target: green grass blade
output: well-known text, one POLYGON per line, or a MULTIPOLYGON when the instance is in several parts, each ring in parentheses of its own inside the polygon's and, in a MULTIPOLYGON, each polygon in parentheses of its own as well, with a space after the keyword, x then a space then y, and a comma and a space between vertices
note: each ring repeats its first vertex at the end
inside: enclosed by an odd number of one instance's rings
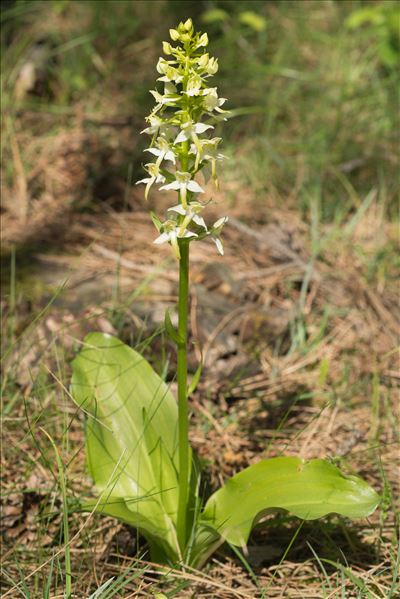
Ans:
POLYGON ((40 430, 47 436, 55 452, 59 475, 59 482, 62 495, 63 511, 63 527, 65 551, 65 598, 68 599, 72 596, 72 581, 71 558, 69 534, 68 509, 67 491, 64 467, 59 454, 56 444, 50 435, 43 429, 40 430))

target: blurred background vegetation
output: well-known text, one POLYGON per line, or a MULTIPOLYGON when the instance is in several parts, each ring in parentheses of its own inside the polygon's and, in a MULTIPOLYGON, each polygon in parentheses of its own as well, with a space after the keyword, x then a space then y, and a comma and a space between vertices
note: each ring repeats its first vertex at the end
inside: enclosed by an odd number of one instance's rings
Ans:
POLYGON ((201 0, 191 1, 163 0, 150 1, 108 0, 17 0, 2 3, 3 193, 14 208, 21 190, 21 168, 28 180, 21 202, 28 205, 20 211, 30 212, 29 200, 40 192, 40 182, 32 176, 38 151, 31 148, 32 140, 57 135, 62 130, 79 126, 98 131, 100 145, 109 148, 98 165, 92 163, 86 183, 91 201, 108 200, 116 191, 103 183, 107 177, 133 180, 140 175, 141 152, 145 143, 138 133, 153 101, 148 91, 154 85, 156 61, 162 40, 168 38, 168 28, 190 15, 199 29, 207 30, 211 41, 210 52, 220 59, 220 70, 216 78, 220 94, 228 98, 232 117, 224 128, 225 152, 234 157, 226 168, 224 178, 238 180, 253 196, 260 221, 267 219, 265 198, 278 205, 297 205, 306 218, 311 204, 321 220, 341 222, 356 210, 374 187, 389 214, 394 213, 397 186, 398 98, 396 89, 400 51, 399 24, 399 5, 396 1, 282 0, 201 0), (12 138, 20 132, 23 137, 17 150, 12 138), (113 150, 119 159, 112 160, 113 150))

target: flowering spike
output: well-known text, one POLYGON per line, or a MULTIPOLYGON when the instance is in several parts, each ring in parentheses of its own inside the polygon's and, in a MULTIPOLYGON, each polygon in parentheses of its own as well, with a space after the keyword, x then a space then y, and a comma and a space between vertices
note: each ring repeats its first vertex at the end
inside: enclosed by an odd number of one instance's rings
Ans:
POLYGON ((159 234, 154 243, 159 244, 166 242, 170 244, 176 257, 180 260, 180 240, 185 239, 189 242, 209 237, 213 240, 220 254, 224 253, 219 237, 221 230, 228 218, 222 217, 212 226, 207 225, 201 213, 209 202, 202 203, 196 198, 205 191, 195 178, 204 168, 205 181, 209 170, 214 183, 218 188, 217 163, 226 157, 217 150, 222 138, 210 136, 215 124, 222 119, 221 113, 226 113, 221 107, 226 100, 218 97, 217 87, 209 87, 208 79, 218 71, 218 61, 207 53, 208 38, 207 33, 196 33, 190 18, 169 31, 172 41, 177 43, 176 47, 164 40, 162 48, 167 58, 159 57, 156 67, 163 89, 150 90, 157 104, 146 119, 148 126, 141 132, 152 136, 151 145, 145 151, 153 155, 155 162, 144 165, 149 176, 137 182, 146 184, 145 193, 146 200, 153 185, 161 184, 159 190, 178 191, 179 204, 167 209, 167 219, 163 222, 153 215, 153 220, 159 234))

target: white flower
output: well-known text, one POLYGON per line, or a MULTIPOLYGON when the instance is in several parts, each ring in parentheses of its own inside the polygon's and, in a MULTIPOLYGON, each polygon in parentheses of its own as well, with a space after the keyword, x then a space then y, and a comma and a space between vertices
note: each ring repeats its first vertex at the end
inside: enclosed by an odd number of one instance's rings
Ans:
POLYGON ((202 123, 195 123, 191 122, 181 124, 181 130, 174 142, 175 144, 180 142, 193 140, 193 142, 197 148, 200 154, 200 142, 198 134, 201 134, 210 129, 214 129, 213 126, 202 123))
POLYGON ((184 231, 189 225, 193 221, 197 225, 203 228, 207 233, 207 226, 203 218, 198 214, 203 210, 204 206, 198 202, 194 201, 189 204, 185 209, 181 203, 168 209, 168 211, 173 211, 185 217, 181 224, 179 230, 184 231))
POLYGON ((175 256, 180 260, 180 252, 179 248, 178 239, 186 238, 199 237, 194 233, 186 230, 182 230, 182 228, 176 225, 176 222, 172 220, 167 220, 162 224, 163 232, 160 236, 155 239, 153 243, 156 244, 170 243, 174 252, 175 256))
POLYGON ((207 74, 210 76, 214 75, 218 70, 218 59, 211 57, 207 65, 207 74))
POLYGON ((213 126, 202 123, 193 123, 191 120, 190 122, 181 124, 181 130, 176 138, 174 144, 178 143, 192 139, 196 145, 198 141, 198 134, 201 134, 210 129, 214 129, 213 126))
POLYGON ((159 166, 163 160, 171 161, 174 165, 176 161, 175 155, 165 138, 159 136, 156 142, 156 147, 148 148, 144 150, 151 153, 157 157, 156 165, 159 166))
POLYGON ((196 61, 200 68, 204 69, 207 68, 208 64, 209 64, 210 58, 208 53, 205 53, 196 59, 198 60, 196 61))
POLYGON ((201 95, 202 87, 202 80, 200 76, 199 75, 195 75, 189 79, 187 84, 186 91, 185 93, 189 96, 197 96, 201 95))
POLYGON ((219 255, 224 255, 224 250, 222 242, 220 238, 219 237, 211 236, 217 248, 217 251, 221 254, 219 255))
POLYGON ((195 46, 195 50, 196 49, 200 47, 204 47, 208 45, 208 37, 207 33, 203 33, 199 38, 195 46))
POLYGON ((203 53, 197 60, 198 65, 204 72, 207 77, 215 74, 218 70, 218 59, 210 57, 208 53, 203 53))
POLYGON ((228 217, 222 217, 215 222, 212 228, 210 233, 211 237, 215 244, 219 253, 224 256, 224 250, 222 242, 219 236, 223 227, 228 220, 228 217))
POLYGON ((162 57, 160 57, 156 66, 156 68, 157 72, 161 74, 165 74, 170 65, 176 63, 176 61, 168 61, 166 60, 162 57))
POLYGON ((156 135, 161 134, 168 138, 171 134, 176 132, 176 128, 167 123, 161 118, 156 115, 152 114, 145 119, 150 123, 150 126, 141 131, 140 134, 145 133, 149 135, 156 135))
POLYGON ((217 92, 217 87, 214 88, 207 88, 203 90, 202 94, 204 97, 203 104, 206 110, 210 112, 214 111, 221 113, 227 112, 219 108, 226 102, 226 98, 219 98, 217 92))
POLYGON ((156 80, 161 81, 168 83, 174 81, 175 83, 179 83, 183 81, 183 76, 179 73, 178 69, 171 65, 176 64, 176 61, 166 61, 164 58, 160 57, 156 67, 158 72, 163 75, 156 80))
POLYGON ((198 146, 192 144, 189 152, 196 155, 195 162, 195 169, 197 170, 200 161, 209 161, 211 164, 211 172, 213 180, 217 182, 216 166, 216 162, 222 160, 226 158, 226 156, 218 152, 218 145, 222 139, 217 137, 211 139, 199 140, 198 146))
POLYGON ((165 183, 165 178, 159 171, 159 165, 156 163, 149 163, 145 165, 148 173, 149 173, 150 177, 145 178, 136 182, 136 184, 142 184, 140 183, 146 184, 145 194, 145 198, 147 201, 149 191, 151 187, 154 183, 165 183))
POLYGON ((177 93, 175 85, 168 81, 166 81, 164 89, 164 95, 160 94, 157 90, 150 90, 150 92, 153 96, 157 103, 153 110, 153 113, 157 112, 164 106, 176 106, 181 99, 181 95, 177 93))
POLYGON ((181 83, 183 79, 183 77, 176 68, 172 67, 169 67, 166 72, 162 77, 157 78, 157 81, 167 82, 171 82, 173 81, 176 83, 181 83))
POLYGON ((161 187, 160 190, 175 190, 180 192, 180 196, 181 202, 184 208, 188 207, 187 206, 187 191, 195 193, 204 193, 204 191, 197 182, 191 179, 191 173, 187 172, 176 171, 175 176, 176 176, 176 180, 168 184, 161 187))

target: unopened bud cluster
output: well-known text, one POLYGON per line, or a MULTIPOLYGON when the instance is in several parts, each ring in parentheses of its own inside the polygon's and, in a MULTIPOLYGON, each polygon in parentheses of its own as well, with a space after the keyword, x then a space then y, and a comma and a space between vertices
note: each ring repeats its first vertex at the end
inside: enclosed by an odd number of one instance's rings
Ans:
POLYGON ((218 97, 217 88, 208 86, 208 79, 218 71, 218 61, 207 53, 205 49, 208 44, 208 34, 195 33, 191 19, 181 24, 176 29, 170 29, 171 40, 179 45, 163 42, 163 52, 168 58, 160 58, 157 64, 157 70, 160 75, 157 80, 163 83, 163 94, 156 90, 150 92, 157 103, 146 120, 149 126, 141 132, 152 136, 151 146, 145 150, 152 155, 153 161, 145 165, 148 176, 137 183, 146 184, 145 193, 146 200, 153 184, 161 184, 160 190, 174 190, 178 192, 179 203, 167 210, 167 218, 163 223, 153 214, 153 221, 160 234, 153 243, 159 244, 169 242, 177 258, 180 259, 179 243, 210 237, 215 243, 219 252, 223 255, 223 248, 219 235, 228 217, 222 217, 211 226, 207 225, 201 214, 206 204, 201 202, 198 195, 205 192, 195 178, 201 170, 206 181, 210 176, 218 188, 217 165, 224 157, 219 151, 220 137, 213 137, 209 134, 214 128, 212 123, 225 118, 226 111, 221 108, 226 99, 218 97))

